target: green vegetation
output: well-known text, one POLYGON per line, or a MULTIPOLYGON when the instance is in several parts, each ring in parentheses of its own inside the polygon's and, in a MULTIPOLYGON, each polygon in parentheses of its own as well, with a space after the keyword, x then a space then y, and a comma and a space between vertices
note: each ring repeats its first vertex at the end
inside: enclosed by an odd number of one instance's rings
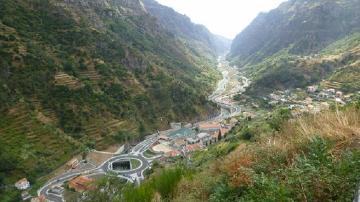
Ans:
POLYGON ((255 20, 234 39, 229 57, 234 63, 240 66, 262 62, 265 59, 273 56, 284 49, 288 49, 290 54, 297 55, 310 55, 320 51, 332 43, 348 35, 358 31, 360 16, 358 11, 360 7, 356 0, 340 0, 336 1, 322 0, 315 0, 310 2, 298 0, 294 0, 285 2, 277 8, 267 13, 260 13, 255 20))
POLYGON ((98 189, 106 190, 99 195, 99 191, 90 192, 88 197, 85 201, 93 202, 102 201, 109 201, 136 202, 141 201, 146 202, 150 202, 154 199, 163 201, 167 201, 173 197, 174 191, 177 185, 181 179, 187 176, 190 176, 191 172, 183 167, 178 167, 174 168, 168 169, 163 169, 157 173, 153 175, 150 179, 143 183, 139 186, 128 184, 120 183, 116 177, 107 177, 99 181, 98 185, 98 189))
MULTIPOLYGON (((360 153, 357 147, 358 136, 355 131, 359 128, 358 121, 360 116, 360 112, 352 107, 348 107, 339 112, 324 112, 315 116, 311 115, 288 122, 285 117, 280 125, 280 130, 276 131, 277 127, 270 129, 273 121, 262 119, 245 122, 233 130, 230 140, 240 142, 239 146, 229 154, 221 158, 212 158, 198 166, 197 172, 192 179, 186 179, 179 184, 177 197, 173 201, 181 201, 185 198, 190 201, 297 201, 325 201, 329 200, 342 201, 352 201, 356 192, 360 178, 358 173, 360 153), (244 141, 242 137, 246 130, 255 136, 256 142, 244 141), (265 125, 262 130, 254 130, 254 126, 261 124, 265 125), (200 187, 195 187, 204 181, 208 186, 200 187)), ((285 114, 280 112, 275 113, 274 117, 285 114)), ((205 157, 208 152, 204 152, 205 157)))
MULTIPOLYGON (((87 193, 89 197, 84 201, 95 202, 112 201, 112 199, 117 200, 117 197, 111 198, 106 194, 110 192, 116 193, 120 193, 123 188, 123 187, 127 186, 127 182, 126 180, 117 178, 115 174, 111 173, 97 180, 95 184, 98 188, 100 188, 104 190, 103 192, 95 192, 97 193, 91 192, 87 193)), ((65 197, 66 201, 75 201, 79 200, 80 197, 81 199, 81 194, 69 190, 68 189, 66 194, 65 192, 65 197)))
POLYGON ((322 55, 339 55, 342 63, 342 67, 338 69, 333 73, 331 75, 328 79, 331 83, 336 83, 338 84, 337 88, 342 91, 348 93, 352 93, 360 90, 360 81, 359 83, 360 76, 360 72, 358 67, 359 65, 359 56, 360 48, 359 50, 360 38, 360 33, 355 33, 348 36, 338 41, 337 41, 330 45, 321 52, 322 55))
POLYGON ((244 69, 253 81, 246 93, 249 95, 257 97, 261 97, 275 90, 280 90, 300 88, 304 88, 313 84, 318 84, 325 79, 332 83, 336 82, 340 84, 338 89, 347 92, 359 91, 359 78, 360 78, 358 70, 359 52, 359 44, 354 43, 359 40, 359 35, 355 33, 355 35, 343 40, 338 41, 323 50, 325 51, 318 54, 304 57, 295 55, 289 53, 289 50, 285 49, 272 56, 267 58, 256 64, 248 64, 244 66, 244 69))
POLYGON ((135 159, 131 159, 130 161, 132 169, 134 169, 138 168, 141 164, 141 162, 140 161, 135 159))
MULTIPOLYGON (((304 200, 315 201, 331 200, 340 201, 352 201, 357 187, 358 181, 360 179, 359 175, 354 173, 359 170, 359 161, 360 155, 359 151, 350 152, 346 152, 340 156, 340 160, 332 158, 328 152, 331 144, 321 139, 315 139, 304 149, 307 153, 295 157, 295 162, 289 167, 262 170, 262 168, 270 168, 278 165, 272 165, 272 162, 266 162, 256 165, 259 169, 254 172, 251 176, 252 180, 252 184, 248 186, 236 189, 227 184, 221 184, 213 189, 216 191, 210 197, 210 201, 243 201, 300 201, 304 200)), ((262 158, 271 158, 269 155, 262 158)))
POLYGON ((245 70, 252 82, 246 94, 257 97, 262 97, 275 90, 303 88, 309 85, 318 84, 323 80, 327 80, 333 83, 337 81, 336 88, 349 93, 359 90, 359 74, 358 70, 359 52, 359 31, 357 23, 360 19, 359 11, 359 4, 353 0, 330 1, 326 0, 315 0, 310 2, 294 0, 286 2, 272 11, 260 15, 241 33, 234 39, 229 57, 233 64, 237 65, 245 70))
POLYGON ((360 43, 360 33, 356 32, 354 33, 349 35, 341 39, 336 41, 325 48, 320 52, 321 54, 326 55, 330 55, 343 54, 352 49, 357 47, 360 43))
POLYGON ((358 149, 358 142, 360 138, 357 132, 359 128, 360 112, 356 106, 348 106, 335 111, 327 111, 314 115, 307 115, 292 120, 287 110, 281 109, 277 110, 269 117, 259 117, 252 120, 242 120, 240 124, 232 130, 223 142, 210 146, 207 150, 194 153, 190 161, 186 159, 182 167, 166 168, 157 168, 155 173, 139 187, 122 186, 122 195, 116 195, 118 201, 199 201, 290 201, 352 201, 360 180, 360 153, 358 149), (251 138, 245 138, 247 134, 251 134, 251 138))
POLYGON ((239 125, 232 129, 223 142, 211 146, 205 151, 200 151, 193 154, 190 159, 177 160, 184 162, 182 167, 166 168, 156 168, 155 173, 139 187, 126 186, 122 188, 123 198, 117 198, 121 201, 200 201, 290 201, 352 201, 357 190, 360 179, 360 153, 358 148, 360 111, 357 103, 331 111, 324 111, 315 115, 311 114, 296 118, 291 117, 288 109, 278 109, 265 117, 259 116, 253 119, 242 119, 239 125))
POLYGON ((146 150, 144 153, 144 156, 148 158, 149 158, 159 155, 154 152, 150 150, 146 150))
MULTIPOLYGON (((78 2, 63 2, 43 0, 26 1, 16 0, 1 0, 0 7, 0 138, 1 149, 6 153, 0 157, 10 164, 0 168, 0 185, 12 185, 20 178, 27 177, 33 185, 40 177, 46 175, 70 159, 73 155, 81 152, 81 148, 90 148, 103 149, 110 144, 132 142, 155 130, 167 127, 169 121, 180 120, 184 121, 206 116, 215 110, 215 106, 206 100, 219 75, 213 68, 216 63, 214 55, 197 48, 197 44, 191 44, 164 29, 156 19, 141 11, 141 5, 137 8, 128 8, 132 12, 124 17, 107 13, 101 1, 88 1, 85 6, 78 2)), ((0 201, 11 201, 14 195, 11 191, 0 189, 0 201)), ((127 7, 120 2, 109 5, 117 11, 119 6, 127 7)))
POLYGON ((0 201, 17 201, 20 192, 14 190, 14 183, 21 178, 26 177, 30 182, 33 187, 44 182, 39 177, 47 174, 62 164, 66 163, 70 157, 81 151, 77 149, 77 143, 72 138, 50 126, 42 123, 38 121, 33 113, 30 113, 28 108, 23 104, 19 104, 16 111, 12 111, 11 115, 0 118, 0 146, 0 161, 2 162, 0 166, 0 186, 7 189, 0 189, 0 201))

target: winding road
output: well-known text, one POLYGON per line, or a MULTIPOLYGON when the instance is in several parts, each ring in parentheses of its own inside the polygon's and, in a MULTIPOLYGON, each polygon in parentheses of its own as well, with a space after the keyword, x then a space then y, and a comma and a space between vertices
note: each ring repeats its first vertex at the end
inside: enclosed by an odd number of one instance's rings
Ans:
POLYGON ((154 135, 149 136, 143 141, 138 144, 132 148, 131 152, 127 154, 116 155, 103 163, 99 166, 95 168, 89 170, 79 171, 71 171, 63 174, 51 180, 38 190, 38 195, 44 195, 49 201, 58 202, 65 202, 63 195, 51 192, 51 189, 56 186, 60 186, 69 181, 75 177, 80 175, 87 176, 105 175, 106 173, 111 172, 115 173, 119 178, 123 178, 131 182, 141 183, 139 182, 144 179, 143 172, 151 166, 151 162, 160 156, 156 156, 151 158, 146 158, 143 154, 150 146, 158 140, 157 134, 152 134, 154 135), (127 170, 114 170, 112 164, 115 162, 128 161, 132 159, 137 160, 141 163, 138 167, 127 170))
MULTIPOLYGON (((143 172, 150 167, 153 160, 162 156, 157 156, 150 158, 146 158, 143 153, 150 148, 158 139, 158 134, 154 134, 146 137, 146 139, 134 146, 128 154, 119 154, 114 156, 95 168, 81 171, 69 171, 51 180, 38 190, 38 195, 44 195, 49 201, 56 202, 65 202, 64 198, 62 194, 56 194, 51 191, 53 187, 60 186, 74 178, 81 175, 89 177, 99 175, 104 175, 109 172, 115 173, 119 177, 135 183, 140 183, 144 178, 143 172), (113 162, 130 161, 131 159, 137 160, 141 163, 138 167, 127 170, 113 170, 113 162)), ((240 75, 238 71, 235 67, 231 67, 225 59, 220 57, 218 61, 218 69, 222 72, 223 78, 218 84, 217 88, 208 99, 217 104, 221 109, 221 115, 211 120, 223 120, 241 114, 241 107, 233 102, 229 103, 229 100, 232 100, 233 96, 241 92, 243 92, 250 82, 248 79, 240 75), (230 83, 233 85, 229 87, 230 83)))
POLYGON ((209 97, 208 99, 217 104, 221 109, 221 114, 217 117, 212 120, 221 120, 233 117, 239 115, 241 112, 241 107, 234 102, 229 102, 229 100, 233 100, 234 96, 245 91, 250 84, 250 80, 245 77, 240 73, 236 67, 231 67, 227 61, 223 57, 219 57, 218 62, 218 70, 222 72, 223 79, 218 83, 217 88, 209 97))

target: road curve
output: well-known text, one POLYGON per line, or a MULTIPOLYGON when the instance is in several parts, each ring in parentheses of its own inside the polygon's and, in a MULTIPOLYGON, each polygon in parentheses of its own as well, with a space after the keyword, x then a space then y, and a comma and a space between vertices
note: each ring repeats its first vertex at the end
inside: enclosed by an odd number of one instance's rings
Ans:
POLYGON ((229 84, 230 80, 229 71, 236 67, 230 67, 228 63, 224 59, 220 57, 218 60, 219 62, 218 69, 221 71, 223 78, 218 84, 216 90, 210 95, 208 99, 215 103, 220 107, 221 107, 221 114, 213 119, 214 120, 221 120, 237 116, 241 113, 241 107, 238 105, 234 103, 230 103, 230 104, 225 101, 224 100, 228 98, 231 98, 237 94, 240 93, 244 92, 247 87, 249 86, 250 82, 250 80, 243 76, 239 73, 236 73, 236 75, 241 82, 241 85, 237 86, 229 92, 226 93, 226 89, 229 84))
POLYGON ((144 179, 143 174, 144 171, 149 168, 153 159, 148 159, 143 156, 143 152, 144 152, 158 139, 157 134, 153 134, 143 141, 138 144, 133 148, 129 154, 125 154, 117 155, 109 159, 97 167, 93 169, 78 171, 73 171, 67 172, 51 180, 38 190, 38 195, 44 195, 47 200, 54 202, 63 202, 65 201, 62 195, 51 193, 51 189, 55 186, 62 185, 67 182, 76 177, 82 175, 87 176, 100 175, 104 175, 109 172, 115 172, 119 178, 126 179, 130 181, 135 181, 139 182, 144 179), (120 161, 128 160, 133 159, 140 161, 140 165, 136 168, 130 170, 118 171, 112 170, 112 163, 120 161))
MULTIPOLYGON (((119 178, 127 179, 129 181, 135 182, 133 181, 139 182, 144 179, 143 172, 151 166, 151 162, 156 158, 145 158, 143 154, 150 146, 158 140, 158 134, 154 134, 149 136, 143 141, 134 146, 129 154, 125 154, 117 155, 109 159, 96 168, 87 170, 79 171, 71 171, 66 173, 51 180, 38 190, 38 195, 44 195, 49 201, 58 202, 63 202, 65 201, 62 195, 57 195, 50 192, 51 188, 58 185, 62 185, 66 182, 69 181, 75 177, 80 175, 89 176, 100 175, 104 175, 109 172, 115 172, 119 178), (139 167, 129 170, 120 171, 116 171, 112 169, 112 163, 120 161, 128 160, 131 159, 135 159, 141 162, 139 167)), ((241 111, 241 107, 235 104, 227 104, 223 99, 231 97, 245 89, 249 84, 249 80, 244 77, 240 77, 243 81, 243 85, 237 90, 230 95, 226 95, 225 92, 227 86, 229 82, 229 72, 226 68, 231 68, 227 65, 224 71, 222 69, 223 78, 218 84, 217 89, 209 96, 209 100, 219 105, 221 108, 222 113, 217 117, 213 120, 221 120, 238 115, 241 111)))

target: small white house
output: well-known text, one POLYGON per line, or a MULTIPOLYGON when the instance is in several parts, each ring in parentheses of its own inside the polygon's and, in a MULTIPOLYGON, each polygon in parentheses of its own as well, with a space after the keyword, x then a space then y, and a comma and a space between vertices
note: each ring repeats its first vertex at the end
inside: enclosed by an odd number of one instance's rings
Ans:
POLYGON ((15 187, 19 190, 25 190, 29 188, 30 188, 30 182, 25 178, 22 179, 15 183, 15 187))
POLYGON ((343 97, 343 92, 339 91, 336 92, 336 97, 340 97, 339 98, 343 97))
POLYGON ((318 90, 318 86, 308 86, 307 91, 310 93, 314 93, 318 90))

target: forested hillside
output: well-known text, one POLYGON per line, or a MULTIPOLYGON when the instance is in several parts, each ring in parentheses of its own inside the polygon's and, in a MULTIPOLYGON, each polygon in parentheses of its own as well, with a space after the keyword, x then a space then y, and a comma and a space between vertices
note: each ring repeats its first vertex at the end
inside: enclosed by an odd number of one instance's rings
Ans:
POLYGON ((355 33, 335 42, 316 54, 308 56, 301 56, 292 54, 287 50, 283 50, 273 56, 269 57, 257 64, 244 66, 244 70, 252 77, 254 81, 249 89, 247 93, 252 95, 261 96, 265 93, 269 93, 275 90, 283 90, 288 89, 303 88, 310 85, 317 84, 323 86, 324 83, 336 83, 336 86, 331 86, 346 93, 356 92, 360 90, 358 83, 359 73, 360 50, 359 33, 355 33))
POLYGON ((277 8, 267 13, 262 13, 242 32, 234 39, 231 50, 230 57, 239 64, 242 64, 258 62, 269 56, 271 56, 283 49, 288 48, 290 53, 300 55, 315 53, 335 41, 340 39, 353 32, 360 31, 360 15, 358 11, 360 8, 360 4, 359 0, 342 0, 338 1, 326 0, 317 0, 313 1, 301 0, 291 0, 282 4, 277 8))
MULTIPOLYGON (((186 142, 180 155, 165 157, 155 162, 149 171, 148 177, 140 186, 121 183, 110 175, 97 182, 98 189, 106 191, 89 191, 85 201, 148 201, 200 202, 269 201, 352 201, 359 195, 360 167, 360 109, 359 96, 360 42, 359 33, 360 23, 360 0, 289 0, 270 12, 261 14, 234 40, 228 59, 237 67, 240 73, 236 72, 237 68, 228 67, 233 71, 226 72, 224 77, 231 82, 220 83, 224 89, 237 90, 237 97, 227 94, 215 100, 225 99, 226 104, 241 107, 241 113, 212 122, 206 122, 212 129, 214 123, 230 126, 231 130, 221 139, 208 143, 203 138, 202 148, 191 150, 197 143, 190 141, 186 142), (244 93, 236 88, 241 84, 234 85, 230 78, 236 74, 237 81, 247 80, 241 76, 249 77, 251 83, 244 93)), ((203 130, 200 123, 196 129, 200 132, 199 139, 211 130, 203 130)), ((225 61, 220 67, 228 65, 225 61)), ((167 140, 170 145, 172 140, 167 140)))
MULTIPOLYGON (((181 38, 177 30, 171 30, 147 10, 141 0, 96 0, 92 1, 44 0, 23 1, 19 0, 0 0, 0 137, 1 153, 0 184, 13 184, 18 178, 26 176, 33 182, 36 178, 45 174, 67 161, 70 157, 86 148, 103 148, 109 145, 134 140, 157 129, 167 127, 170 121, 187 120, 203 117, 215 112, 215 107, 207 101, 206 97, 213 87, 219 75, 214 69, 217 52, 211 46, 193 37, 181 38)), ((189 23, 195 31, 202 32, 204 28, 195 26, 189 23)))
MULTIPOLYGON (((242 32, 234 40, 229 57, 233 64, 247 71, 254 81, 248 93, 258 95, 275 90, 283 90, 287 88, 301 88, 311 84, 318 83, 324 79, 337 78, 342 74, 337 73, 338 76, 332 76, 334 72, 345 68, 359 60, 358 55, 358 38, 360 29, 359 0, 342 0, 338 1, 324 0, 309 1, 301 0, 290 0, 282 4, 277 8, 267 13, 262 13, 242 32), (342 49, 338 48, 336 44, 342 44, 342 49)), ((346 85, 355 86, 352 80, 348 80, 348 84, 344 83, 346 85)))

